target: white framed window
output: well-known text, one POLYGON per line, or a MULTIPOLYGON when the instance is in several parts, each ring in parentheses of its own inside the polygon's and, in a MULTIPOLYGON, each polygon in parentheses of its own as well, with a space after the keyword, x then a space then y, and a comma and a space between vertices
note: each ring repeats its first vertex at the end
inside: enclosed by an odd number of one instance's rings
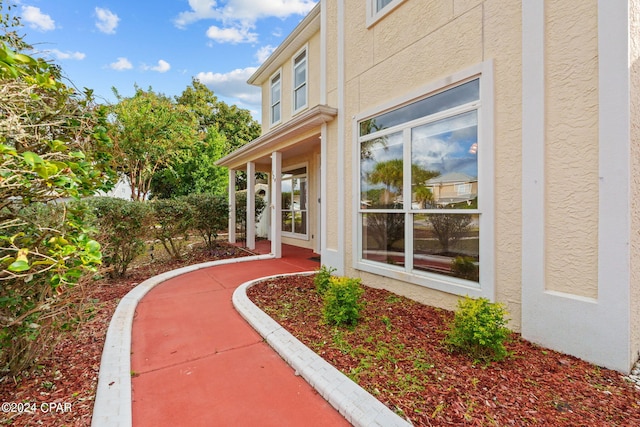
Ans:
POLYGON ((294 56, 293 65, 293 109, 294 113, 302 109, 307 106, 307 50, 306 47, 294 56))
POLYGON ((383 17, 405 0, 366 0, 367 4, 367 27, 372 25, 383 17))
POLYGON ((270 80, 270 124, 278 124, 281 120, 281 73, 277 72, 270 80))
POLYGON ((356 160, 359 200, 357 204, 354 265, 359 269, 460 295, 484 296, 493 299, 494 280, 493 257, 493 124, 492 67, 482 65, 430 86, 420 95, 357 117, 354 124, 360 155, 356 160))
POLYGON ((303 165, 282 172, 281 187, 281 195, 282 235, 285 236, 303 239, 308 239, 308 187, 307 166, 303 165))

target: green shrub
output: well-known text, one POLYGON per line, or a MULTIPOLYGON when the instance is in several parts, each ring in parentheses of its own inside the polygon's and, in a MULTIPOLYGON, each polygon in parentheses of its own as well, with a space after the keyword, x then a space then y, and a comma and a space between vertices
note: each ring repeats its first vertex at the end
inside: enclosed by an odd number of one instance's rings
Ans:
POLYGON ((454 349, 470 356, 475 360, 487 362, 503 360, 508 354, 504 344, 511 334, 506 325, 509 319, 506 319, 507 313, 503 305, 499 303, 492 303, 486 298, 473 299, 468 296, 458 302, 458 307, 444 341, 454 349))
POLYGON ((314 277, 314 282, 316 290, 319 295, 325 295, 326 290, 329 286, 331 277, 332 277, 332 273, 336 271, 334 268, 323 265, 316 271, 316 275, 314 277))
POLYGON ((193 229, 198 232, 203 239, 208 249, 213 249, 218 235, 222 230, 228 229, 229 207, 226 197, 210 194, 190 194, 186 200, 192 208, 194 216, 192 224, 193 229))
POLYGON ((152 219, 147 202, 137 202, 107 197, 97 197, 89 200, 89 203, 93 208, 99 230, 98 240, 103 248, 103 258, 105 265, 113 267, 112 274, 117 277, 124 276, 131 262, 145 251, 145 241, 149 234, 149 229, 152 219))
POLYGON ((0 277, 0 378, 7 373, 15 375, 24 369, 30 368, 40 358, 44 358, 52 352, 61 328, 78 314, 76 308, 84 303, 78 296, 85 274, 94 271, 101 261, 100 245, 91 239, 89 228, 84 220, 84 213, 78 203, 32 203, 26 206, 14 205, 15 220, 6 225, 1 236, 0 263, 3 271, 0 277))
POLYGON ((457 277, 477 282, 479 279, 479 269, 475 262, 473 258, 467 257, 458 256, 452 261, 451 266, 451 272, 457 277))
POLYGON ((344 277, 330 277, 329 284, 324 294, 324 299, 323 314, 326 321, 331 324, 338 325, 355 325, 359 319, 362 306, 360 302, 360 298, 364 291, 361 286, 360 279, 344 277))
POLYGON ((185 196, 173 199, 158 199, 150 202, 154 220, 153 233, 154 238, 160 241, 167 252, 174 259, 180 259, 185 245, 188 239, 188 233, 192 228, 194 215, 192 208, 187 202, 185 196))

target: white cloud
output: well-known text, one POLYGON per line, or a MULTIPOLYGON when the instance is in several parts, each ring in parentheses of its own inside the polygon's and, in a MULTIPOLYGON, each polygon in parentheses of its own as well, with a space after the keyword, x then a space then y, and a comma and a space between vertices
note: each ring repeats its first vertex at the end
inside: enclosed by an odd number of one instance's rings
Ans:
POLYGON ((283 19, 295 14, 300 15, 306 15, 315 5, 318 0, 228 0, 222 4, 215 0, 189 0, 190 10, 179 14, 173 21, 178 28, 183 28, 192 23, 201 20, 209 19, 221 22, 223 24, 222 28, 217 26, 210 27, 206 34, 211 38, 219 42, 244 43, 254 43, 257 39, 257 35, 249 31, 255 27, 256 21, 264 18, 275 17, 283 19))
POLYGON ((241 43, 252 43, 257 41, 257 34, 250 32, 249 28, 220 28, 216 26, 211 26, 206 33, 207 37, 219 43, 230 43, 234 44, 241 43))
POLYGON ((104 8, 96 7, 95 10, 96 18, 97 16, 96 26, 100 31, 106 34, 114 34, 120 20, 118 16, 109 10, 104 8))
POLYGON ((68 59, 77 60, 83 60, 86 56, 86 54, 79 52, 68 52, 70 51, 65 52, 55 49, 54 49, 47 51, 50 53, 55 56, 58 60, 64 60, 68 59))
POLYGON ((157 71, 155 72, 163 73, 169 71, 171 68, 170 64, 166 61, 161 59, 156 66, 151 66, 143 65, 142 68, 144 70, 157 71))
POLYGON ((199 81, 213 90, 215 94, 225 97, 238 99, 247 104, 259 108, 261 101, 261 97, 260 88, 252 86, 246 83, 249 78, 257 69, 256 67, 249 67, 242 69, 237 69, 227 73, 200 72, 195 76, 199 81))
POLYGON ((258 61, 258 63, 262 64, 274 51, 276 48, 270 45, 267 45, 262 47, 256 52, 255 56, 258 61))
POLYGON ((253 23, 259 19, 270 17, 285 18, 293 14, 304 15, 308 13, 316 4, 318 0, 227 0, 224 5, 218 6, 218 2, 214 0, 189 0, 190 11, 180 13, 174 22, 178 27, 183 27, 193 22, 204 19, 214 19, 224 21, 241 21, 253 23))
POLYGON ((117 61, 113 63, 109 64, 109 68, 119 71, 128 70, 133 68, 133 66, 129 60, 127 58, 123 57, 119 57, 117 61))
POLYGON ((41 31, 48 31, 53 30, 56 28, 54 20, 48 15, 41 12, 40 8, 32 6, 22 6, 22 19, 29 24, 30 27, 41 31))

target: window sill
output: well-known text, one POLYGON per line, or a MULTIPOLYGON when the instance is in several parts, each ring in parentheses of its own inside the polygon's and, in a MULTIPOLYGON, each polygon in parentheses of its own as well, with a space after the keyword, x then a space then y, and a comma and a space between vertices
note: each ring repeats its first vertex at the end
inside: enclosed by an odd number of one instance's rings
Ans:
POLYGON ((391 265, 387 265, 371 262, 364 260, 360 260, 354 263, 354 268, 358 270, 382 276, 450 294, 462 296, 468 296, 476 298, 481 297, 485 297, 494 300, 493 295, 487 295, 487 291, 482 288, 480 284, 462 279, 425 272, 415 273, 408 273, 400 268, 395 268, 391 265))

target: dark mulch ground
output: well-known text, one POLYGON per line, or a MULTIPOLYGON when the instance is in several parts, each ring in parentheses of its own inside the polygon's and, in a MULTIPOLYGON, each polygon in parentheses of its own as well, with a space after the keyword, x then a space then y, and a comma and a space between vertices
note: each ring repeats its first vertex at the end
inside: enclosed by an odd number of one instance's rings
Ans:
POLYGON ((219 259, 251 255, 245 251, 221 242, 214 252, 196 248, 179 261, 172 261, 158 253, 155 260, 142 260, 143 264, 134 266, 125 278, 114 280, 104 279, 84 285, 84 299, 89 303, 86 308, 89 320, 79 326, 76 332, 63 334, 58 341, 51 357, 38 361, 38 367, 31 372, 25 372, 16 378, 6 377, 0 379, 0 403, 21 403, 20 409, 36 409, 30 413, 11 413, 8 406, 0 408, 0 425, 25 426, 90 426, 101 356, 108 324, 121 298, 137 285, 148 278, 161 273, 188 265, 219 259))
POLYGON ((513 354, 507 360, 489 365, 475 364, 463 355, 451 353, 443 344, 444 331, 452 317, 452 312, 428 307, 386 291, 367 288, 363 297, 366 304, 361 320, 356 328, 336 328, 323 323, 321 312, 322 301, 315 291, 311 277, 290 276, 259 283, 248 290, 249 298, 301 341, 367 390, 390 408, 420 426, 512 426, 536 425, 545 426, 640 426, 640 391, 623 379, 620 373, 595 366, 575 358, 533 345, 515 334, 507 349, 513 354))

